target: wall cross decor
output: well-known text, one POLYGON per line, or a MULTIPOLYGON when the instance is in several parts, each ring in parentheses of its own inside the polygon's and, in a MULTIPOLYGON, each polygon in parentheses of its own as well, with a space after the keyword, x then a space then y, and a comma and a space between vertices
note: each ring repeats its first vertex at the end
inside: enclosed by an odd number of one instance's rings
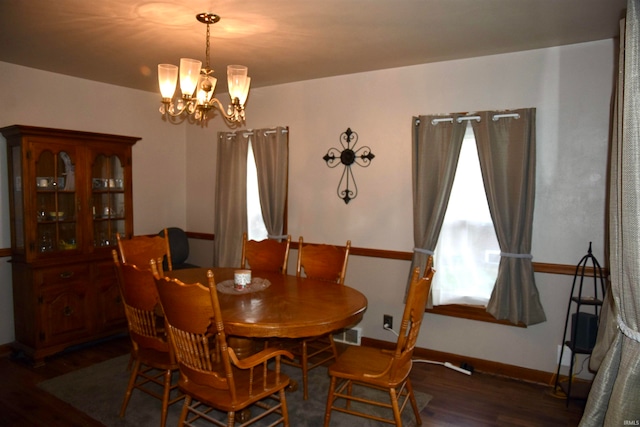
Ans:
POLYGON ((358 135, 349 128, 341 134, 339 139, 342 149, 334 148, 330 148, 323 158, 329 168, 334 168, 340 164, 345 165, 337 190, 338 197, 344 200, 345 204, 356 198, 358 193, 357 187, 351 166, 354 164, 364 167, 368 167, 375 156, 369 147, 365 146, 355 149, 358 139, 358 135), (351 183, 354 188, 349 188, 351 183))

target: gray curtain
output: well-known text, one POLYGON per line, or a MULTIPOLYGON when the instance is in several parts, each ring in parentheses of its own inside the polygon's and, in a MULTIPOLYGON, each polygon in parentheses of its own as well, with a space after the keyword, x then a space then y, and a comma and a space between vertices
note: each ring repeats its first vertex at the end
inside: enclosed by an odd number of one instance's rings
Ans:
POLYGON ((249 133, 241 131, 237 132, 219 132, 218 137, 218 144, 216 174, 216 210, 214 224, 215 239, 214 244, 214 266, 221 267, 237 267, 241 258, 242 246, 242 233, 247 230, 247 206, 246 201, 248 140, 249 133))
POLYGON ((599 354, 607 349, 592 385, 580 426, 637 425, 640 421, 640 216, 640 15, 640 0, 629 0, 627 4, 627 15, 621 26, 620 49, 620 59, 616 100, 618 108, 617 121, 613 125, 610 162, 609 223, 611 285, 610 290, 614 306, 601 321, 598 339, 594 353, 599 354), (608 335, 612 331, 611 322, 617 326, 611 339, 601 339, 600 334, 608 335))
POLYGON ((428 257, 433 254, 441 229, 449 199, 462 144, 467 125, 466 122, 459 123, 455 120, 459 115, 453 113, 451 121, 439 121, 444 116, 432 115, 425 115, 412 118, 412 171, 414 235, 414 250, 410 272, 420 266, 420 271, 424 271, 428 257))
POLYGON ((535 135, 535 108, 510 110, 508 114, 518 114, 519 118, 511 117, 496 118, 503 112, 497 111, 486 111, 475 114, 480 117, 480 121, 471 120, 477 145, 484 185, 493 222, 501 251, 501 258, 495 285, 490 299, 487 305, 487 311, 497 319, 506 319, 515 324, 520 322, 529 325, 544 322, 546 318, 534 279, 531 251, 532 228, 535 193, 536 140, 535 135))
POLYGON ((286 206, 288 177, 288 128, 279 127, 275 129, 255 131, 252 141, 252 146, 256 162, 259 193, 263 219, 270 238, 281 239, 283 235, 285 210, 286 206))

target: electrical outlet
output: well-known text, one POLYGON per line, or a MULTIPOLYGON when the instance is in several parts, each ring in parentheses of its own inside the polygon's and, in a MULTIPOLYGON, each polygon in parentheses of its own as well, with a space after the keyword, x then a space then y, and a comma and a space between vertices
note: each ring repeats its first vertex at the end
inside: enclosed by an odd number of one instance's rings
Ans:
POLYGON ((383 328, 388 329, 392 329, 393 327, 393 317, 390 315, 385 315, 387 314, 383 315, 383 328))
POLYGON ((569 347, 565 345, 563 351, 561 345, 557 345, 557 360, 560 361, 560 355, 562 351, 562 357, 561 366, 570 366, 571 362, 572 353, 569 347))

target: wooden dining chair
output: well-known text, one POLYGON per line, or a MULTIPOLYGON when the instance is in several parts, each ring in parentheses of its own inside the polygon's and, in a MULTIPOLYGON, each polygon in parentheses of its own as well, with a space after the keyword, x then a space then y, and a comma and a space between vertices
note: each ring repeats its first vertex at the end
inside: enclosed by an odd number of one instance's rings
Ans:
POLYGON ((260 241, 252 240, 248 240, 246 231, 243 235, 243 240, 241 264, 241 268, 245 269, 248 268, 258 271, 264 271, 277 272, 282 274, 286 274, 290 248, 291 236, 287 235, 286 241, 280 241, 273 239, 267 239, 260 241))
POLYGON ((178 365, 172 349, 169 343, 162 315, 157 315, 160 303, 153 274, 149 269, 141 269, 134 265, 126 264, 121 264, 117 252, 113 249, 112 254, 116 268, 118 281, 127 320, 132 347, 132 361, 131 372, 120 413, 120 417, 124 417, 128 405, 133 391, 137 389, 158 399, 162 402, 161 409, 161 427, 165 426, 167 415, 168 406, 182 399, 182 394, 178 392, 176 383, 172 381, 172 373, 178 371, 178 365), (157 386, 161 387, 163 393, 159 394, 157 386))
POLYGON ((128 239, 123 238, 118 232, 116 235, 121 264, 131 264, 139 266, 139 268, 148 268, 150 259, 155 259, 162 258, 166 264, 165 268, 169 271, 173 270, 169 240, 168 234, 165 229, 164 235, 148 236, 143 235, 137 236, 133 236, 128 239))
MULTIPOLYGON (((299 240, 297 266, 297 277, 303 276, 317 280, 339 284, 344 284, 351 242, 347 241, 344 247, 325 244, 304 244, 302 236, 299 240)), ((325 364, 338 356, 332 333, 324 336, 301 339, 286 347, 294 354, 294 361, 284 361, 282 362, 302 369, 303 385, 303 398, 308 400, 308 371, 325 364)))
POLYGON ((401 414, 409 401, 412 406, 417 426, 422 424, 413 389, 409 376, 412 366, 412 358, 435 271, 432 267, 431 256, 424 274, 421 278, 419 266, 414 270, 411 281, 395 350, 388 350, 365 346, 349 346, 329 368, 330 384, 325 414, 324 427, 329 426, 331 411, 337 411, 392 424, 402 426, 401 414), (386 418, 357 410, 351 407, 352 401, 390 409, 393 416, 386 418), (356 392, 354 385, 386 391, 391 401, 376 400, 356 392), (340 399, 344 400, 344 406, 336 403, 340 399))
POLYGON ((297 267, 296 275, 329 282, 344 284, 350 250, 351 242, 352 241, 348 240, 345 247, 325 244, 304 244, 302 236, 299 239, 297 267))
POLYGON ((292 358, 292 354, 282 349, 268 348, 239 361, 232 348, 228 347, 213 272, 207 271, 208 283, 206 287, 199 283, 186 284, 176 279, 156 276, 155 280, 167 323, 172 345, 179 365, 180 375, 177 386, 186 395, 178 426, 202 419, 219 426, 226 425, 213 418, 212 413, 203 406, 226 412, 227 426, 234 426, 238 412, 247 416, 246 408, 252 405, 248 420, 243 420, 243 427, 252 424, 268 414, 278 415, 278 419, 268 425, 289 425, 285 391, 291 380, 280 370, 281 356, 292 358), (218 358, 215 348, 217 343, 220 350, 218 358))

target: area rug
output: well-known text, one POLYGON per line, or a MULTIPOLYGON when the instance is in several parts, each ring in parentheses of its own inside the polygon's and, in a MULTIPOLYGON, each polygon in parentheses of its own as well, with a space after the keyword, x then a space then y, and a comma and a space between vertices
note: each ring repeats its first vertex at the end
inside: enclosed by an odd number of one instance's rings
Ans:
MULTIPOLYGON (((127 370, 129 355, 125 355, 64 375, 39 383, 39 387, 77 408, 108 427, 155 426, 159 425, 160 415, 160 402, 147 394, 134 390, 124 418, 120 418, 119 413, 127 383, 129 374, 127 370)), ((309 371, 309 399, 305 401, 302 397, 302 385, 301 370, 283 364, 282 370, 299 384, 298 390, 286 393, 289 417, 291 427, 317 427, 323 425, 329 381, 326 369, 322 367, 309 371)), ((390 425, 333 411, 331 417, 331 427, 343 427, 364 426, 373 427, 390 425)), ((183 402, 170 406, 167 422, 167 426, 176 426, 183 402)), ((403 413, 403 426, 414 426, 416 423, 409 403, 403 413)), ((416 397, 420 411, 426 406, 432 397, 424 393, 416 392, 416 397)), ((377 391, 366 389, 371 393, 382 393, 377 391)), ((390 417, 390 413, 384 413, 385 417, 390 417)), ((376 407, 368 411, 377 411, 376 407)))

